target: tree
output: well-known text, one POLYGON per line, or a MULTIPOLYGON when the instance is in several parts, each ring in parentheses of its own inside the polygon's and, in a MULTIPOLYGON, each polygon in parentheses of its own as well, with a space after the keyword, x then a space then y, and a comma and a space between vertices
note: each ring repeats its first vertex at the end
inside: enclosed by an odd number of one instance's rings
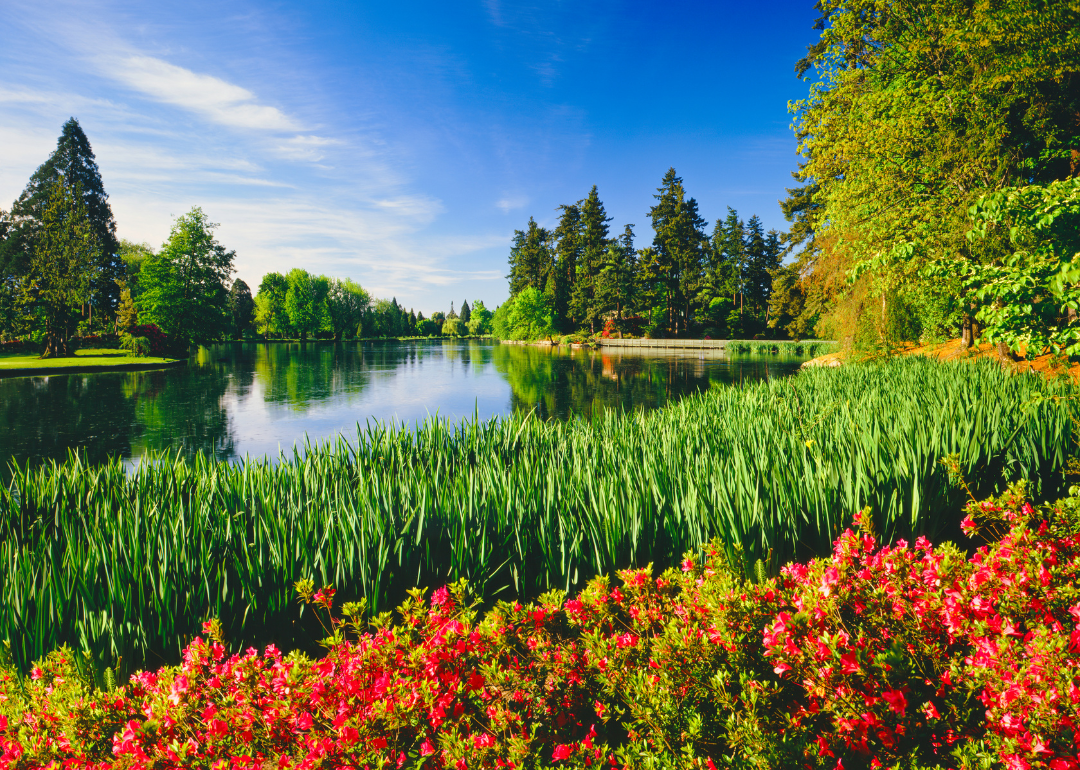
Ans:
POLYGON ((444 323, 441 331, 444 336, 463 336, 465 329, 464 325, 459 317, 448 317, 444 323))
POLYGON ((88 315, 93 316, 93 307, 97 307, 97 317, 106 323, 115 315, 120 289, 116 281, 124 278, 124 265, 119 257, 115 223, 92 148, 78 121, 73 116, 64 125, 55 150, 34 173, 9 213, 11 231, 8 237, 0 241, 0 275, 21 276, 27 273, 43 223, 43 214, 50 198, 53 184, 62 177, 69 189, 79 189, 92 231, 99 246, 89 294, 83 302, 89 302, 88 315))
POLYGON ((628 306, 635 296, 635 252, 633 246, 633 233, 631 225, 627 225, 622 239, 610 241, 596 279, 596 296, 598 308, 601 314, 614 313, 617 319, 621 321, 628 306))
POLYGON ((233 334, 236 339, 242 339, 245 333, 253 329, 255 321, 255 304, 248 286, 243 280, 236 278, 230 290, 228 302, 233 334))
POLYGON ((214 230, 219 226, 210 221, 198 206, 174 222, 169 238, 158 252, 143 263, 140 275, 142 292, 135 302, 145 320, 156 325, 173 339, 185 345, 202 344, 221 337, 229 325, 228 291, 225 285, 233 271, 235 252, 228 250, 214 239, 214 230))
POLYGON ((346 332, 354 334, 361 323, 364 312, 370 305, 371 297, 359 284, 347 278, 343 280, 329 279, 328 291, 326 301, 330 324, 333 331, 335 340, 340 341, 346 332))
POLYGON ((508 322, 511 338, 521 340, 534 340, 549 337, 555 332, 552 321, 552 312, 546 303, 542 293, 534 287, 528 287, 515 297, 508 314, 508 322))
POLYGON ((699 215, 696 199, 686 197, 681 178, 677 176, 674 168, 669 168, 656 195, 657 204, 648 211, 654 230, 653 251, 646 269, 649 276, 657 280, 665 288, 669 327, 674 334, 687 331, 692 319, 691 303, 701 277, 704 259, 704 249, 707 239, 702 229, 706 223, 699 215))
POLYGON ((484 303, 480 300, 474 300, 467 325, 468 332, 470 336, 479 336, 491 333, 491 325, 492 313, 486 309, 484 303))
POLYGON ((261 281, 256 298, 258 313, 258 322, 262 328, 265 335, 276 334, 280 336, 286 336, 288 332, 288 314, 285 304, 289 286, 287 278, 279 272, 266 273, 261 281))
POLYGON ((40 309, 45 321, 45 348, 42 358, 72 356, 69 342, 74 324, 75 306, 87 299, 99 262, 100 244, 88 215, 84 197, 77 181, 70 185, 62 177, 51 183, 27 268, 23 284, 24 296, 40 309))
POLYGON ((328 280, 323 276, 316 276, 300 268, 295 268, 287 274, 288 288, 285 299, 285 307, 291 327, 299 333, 301 341, 306 341, 307 335, 319 331, 325 319, 325 300, 329 290, 328 280))
POLYGON ((598 196, 598 188, 594 185, 585 199, 579 201, 576 208, 580 210, 580 223, 577 235, 579 245, 573 286, 570 299, 571 313, 577 323, 582 324, 588 323, 593 334, 596 330, 596 322, 602 312, 597 295, 597 277, 602 269, 609 242, 608 237, 609 231, 608 224, 611 220, 598 196))
POLYGON ((550 246, 551 235, 547 229, 540 227, 531 216, 526 231, 515 230, 513 245, 511 249, 510 262, 511 271, 509 277, 511 294, 515 294, 530 286, 536 288, 540 291, 544 291, 553 264, 550 246))
POLYGON ((462 304, 460 315, 461 322, 467 325, 469 321, 471 316, 471 312, 470 307, 466 299, 462 304))
POLYGON ((962 267, 1000 263, 1010 251, 1004 240, 967 239, 969 208, 981 197, 1011 188, 1060 180, 1080 172, 1080 138, 1075 129, 1080 102, 1080 11, 1075 4, 1013 0, 991 3, 957 3, 946 0, 887 3, 870 0, 831 0, 820 3, 822 37, 798 67, 799 74, 816 73, 808 98, 796 104, 795 129, 806 164, 797 173, 819 208, 810 212, 808 227, 821 251, 810 274, 825 272, 821 285, 835 288, 833 321, 854 336, 864 326, 884 340, 891 304, 914 307, 920 327, 926 334, 967 325, 983 299, 961 286, 962 267))

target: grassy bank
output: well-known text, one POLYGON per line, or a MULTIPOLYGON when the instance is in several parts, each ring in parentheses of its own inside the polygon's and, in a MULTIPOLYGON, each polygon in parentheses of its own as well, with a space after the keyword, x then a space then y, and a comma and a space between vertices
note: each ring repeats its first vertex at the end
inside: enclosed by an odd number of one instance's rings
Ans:
POLYGON ((75 356, 43 359, 35 354, 0 354, 0 376, 6 371, 40 370, 47 375, 49 370, 86 367, 92 368, 127 367, 134 365, 150 367, 171 362, 175 359, 148 357, 136 357, 123 350, 111 349, 85 349, 76 351, 75 356))
POLYGON ((944 364, 910 359, 801 374, 795 378, 713 390, 654 413, 604 416, 592 422, 545 423, 529 417, 451 424, 432 421, 415 430, 370 426, 354 440, 319 445, 274 464, 261 460, 232 466, 207 460, 160 459, 127 473, 120 462, 89 468, 78 460, 19 470, 0 500, 0 639, 8 638, 21 665, 66 641, 89 648, 103 661, 123 656, 128 665, 177 657, 181 645, 207 616, 219 616, 236 643, 274 641, 283 646, 310 644, 304 624, 290 625, 292 584, 301 577, 338 585, 343 599, 363 595, 378 610, 396 604, 410 587, 467 578, 484 597, 534 596, 547 589, 581 587, 590 576, 629 566, 676 564, 682 553, 720 536, 748 571, 774 569, 794 556, 827 553, 832 539, 861 507, 871 506, 876 530, 888 537, 925 533, 938 540, 958 534, 956 512, 966 495, 951 483, 940 458, 954 454, 978 494, 990 493, 1006 478, 1035 478, 1037 495, 1059 497, 1073 437, 1068 386, 1033 376, 1007 376, 996 365, 944 364))

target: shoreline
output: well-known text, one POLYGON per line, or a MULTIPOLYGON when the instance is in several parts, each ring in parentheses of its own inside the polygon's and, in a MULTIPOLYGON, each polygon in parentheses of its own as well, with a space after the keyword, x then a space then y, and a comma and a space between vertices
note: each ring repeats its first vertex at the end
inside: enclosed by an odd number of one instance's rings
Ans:
POLYGON ((122 372, 137 371, 148 371, 186 366, 186 359, 178 359, 154 363, 90 364, 67 366, 38 367, 0 368, 0 379, 23 377, 45 376, 87 373, 102 373, 116 371, 122 372))

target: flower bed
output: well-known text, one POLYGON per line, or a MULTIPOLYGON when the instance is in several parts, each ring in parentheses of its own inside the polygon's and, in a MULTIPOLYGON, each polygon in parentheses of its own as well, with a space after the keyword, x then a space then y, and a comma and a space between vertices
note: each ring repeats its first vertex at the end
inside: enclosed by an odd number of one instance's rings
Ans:
MULTIPOLYGON (((457 768, 504 767, 943 767, 1076 768, 1080 719, 1080 490, 1057 505, 1032 508, 1019 484, 1000 498, 969 506, 968 532, 988 541, 969 558, 951 544, 879 545, 865 523, 837 539, 832 557, 786 567, 780 577, 754 584, 733 576, 717 546, 656 578, 647 571, 621 571, 616 582, 600 577, 573 599, 554 591, 533 604, 500 603, 482 616, 469 606, 464 583, 440 589, 427 600, 419 590, 397 610, 362 624, 363 606, 346 604, 328 625, 327 655, 318 661, 268 648, 228 654, 215 621, 187 647, 182 665, 138 674, 122 688, 94 687, 67 649, 51 653, 23 683, 9 671, 0 677, 0 767, 226 767, 230 768, 399 767, 457 768)), ((330 618, 334 591, 297 585, 308 606, 330 618)))

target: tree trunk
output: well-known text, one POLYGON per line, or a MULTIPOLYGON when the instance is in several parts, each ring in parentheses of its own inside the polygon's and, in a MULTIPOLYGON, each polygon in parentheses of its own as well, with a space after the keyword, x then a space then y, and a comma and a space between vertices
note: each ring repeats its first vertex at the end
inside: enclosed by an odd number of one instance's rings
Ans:
POLYGON ((960 346, 961 350, 969 350, 974 343, 973 322, 970 314, 964 313, 961 322, 961 341, 960 346))

